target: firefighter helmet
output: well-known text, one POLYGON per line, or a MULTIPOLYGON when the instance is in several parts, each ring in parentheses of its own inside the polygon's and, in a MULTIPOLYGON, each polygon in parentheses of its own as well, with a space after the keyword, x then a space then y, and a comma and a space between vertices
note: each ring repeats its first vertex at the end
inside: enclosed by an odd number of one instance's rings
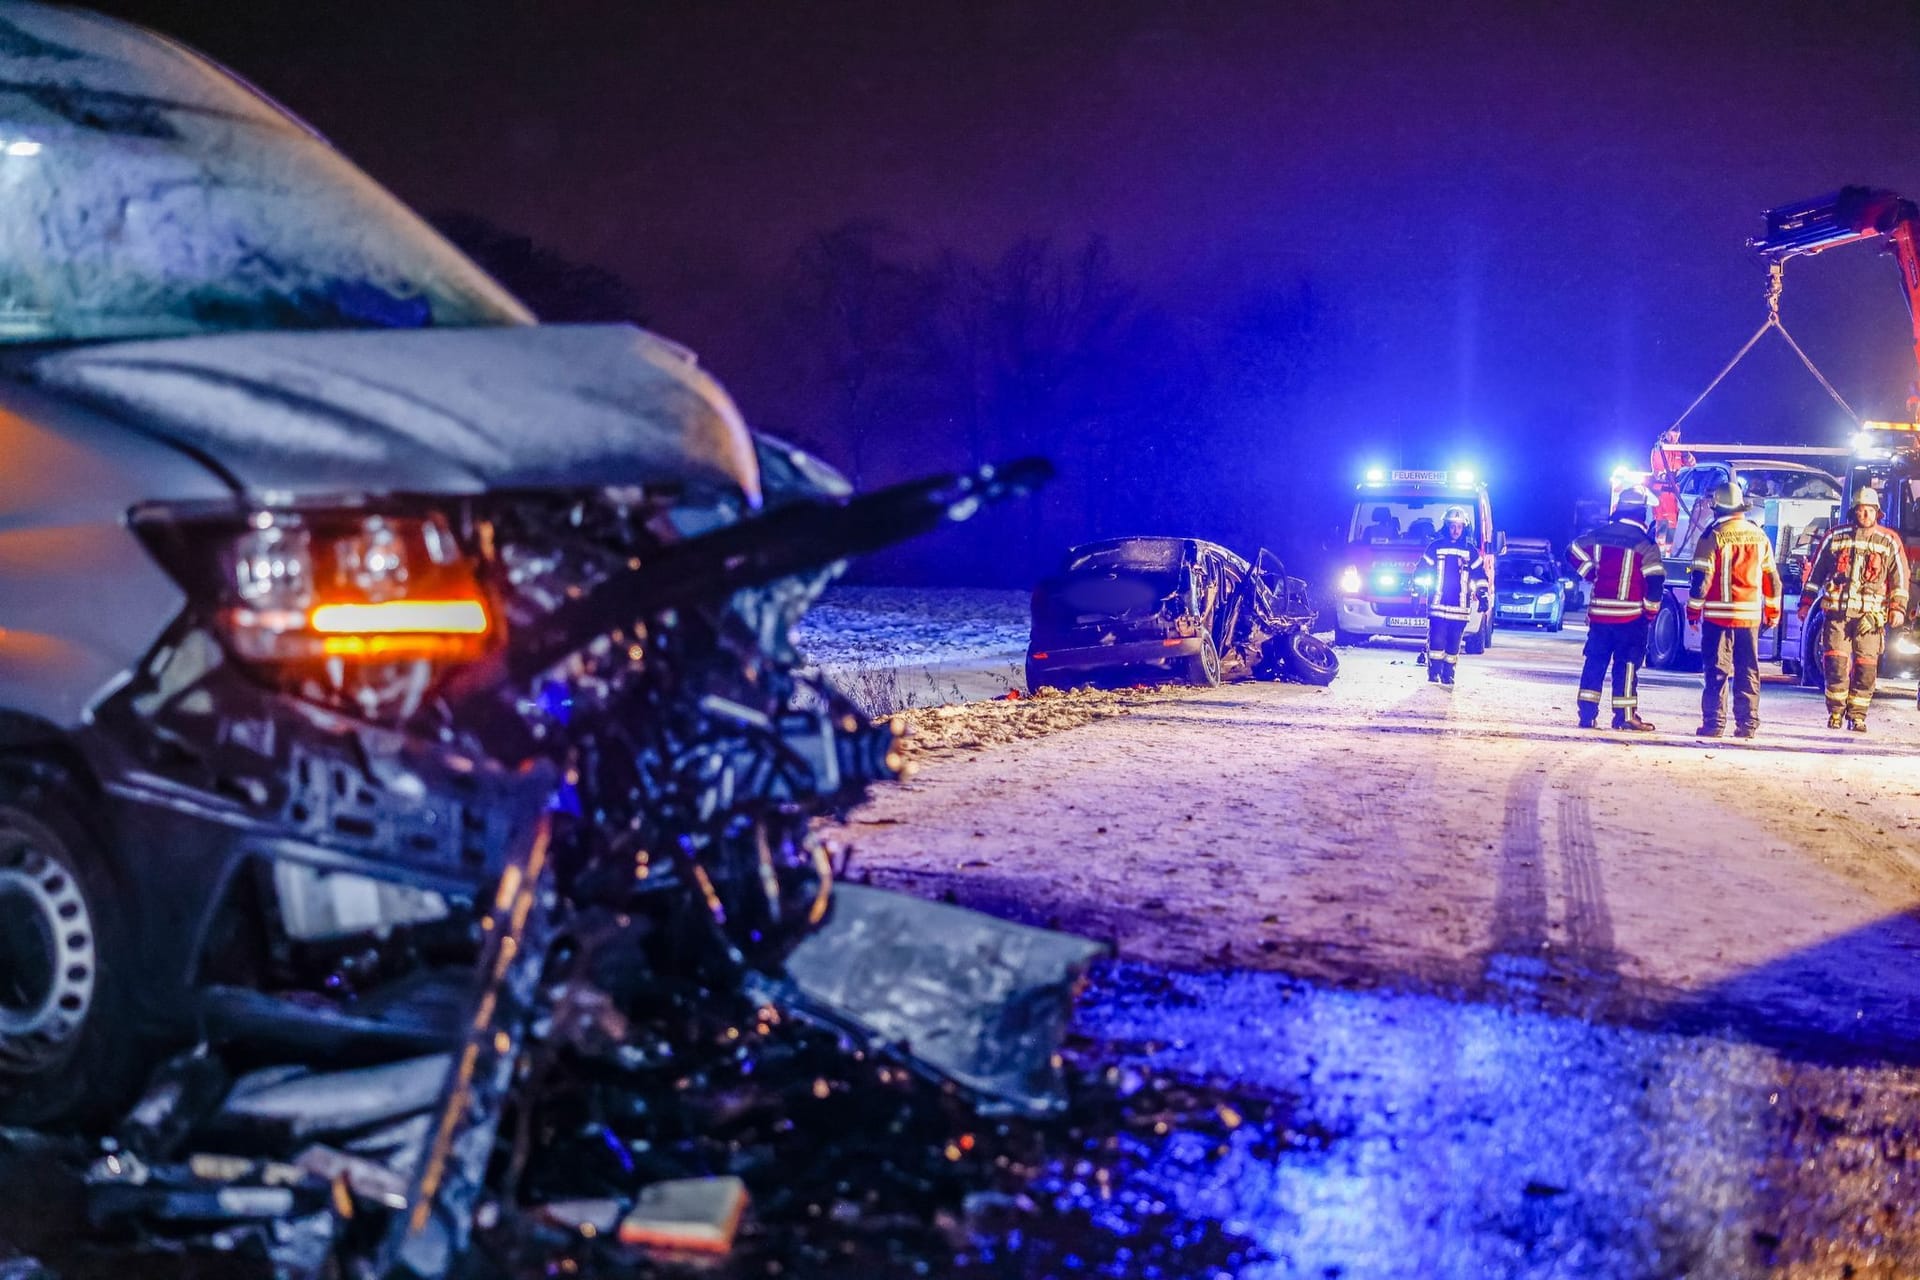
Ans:
POLYGON ((1733 482, 1725 482, 1716 487, 1711 494, 1712 507, 1715 512, 1724 515, 1743 513, 1747 505, 1745 496, 1733 482))
POLYGON ((1850 510, 1863 506, 1871 507, 1876 511, 1882 510, 1882 499, 1876 487, 1869 485, 1862 485, 1854 494, 1850 510))
POLYGON ((1458 505, 1454 505, 1447 508, 1443 516, 1443 522, 1458 521, 1464 525, 1470 522, 1468 514, 1464 507, 1458 505))
POLYGON ((1646 490, 1636 485, 1622 490, 1615 503, 1612 513, 1613 518, 1629 517, 1643 524, 1647 522, 1653 504, 1651 496, 1646 490))

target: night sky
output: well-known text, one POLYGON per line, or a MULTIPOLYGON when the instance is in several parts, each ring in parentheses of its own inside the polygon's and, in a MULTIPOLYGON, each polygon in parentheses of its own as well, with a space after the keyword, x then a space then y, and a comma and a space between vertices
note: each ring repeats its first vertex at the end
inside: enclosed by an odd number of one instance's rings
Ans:
MULTIPOLYGON (((1316 356, 1283 398, 1241 397, 1235 445, 1196 441, 1222 468, 1288 490, 1296 527, 1338 507, 1364 460, 1430 465, 1474 459, 1492 476, 1507 528, 1561 534, 1574 498, 1594 495, 1615 458, 1637 457, 1761 321, 1763 268, 1744 246, 1766 208, 1860 182, 1920 195, 1920 5, 1901 0, 1809 4, 1497 3, 824 3, 254 3, 101 4, 168 32, 223 61, 303 116, 416 209, 472 213, 631 282, 653 327, 698 349, 756 422, 779 430, 789 416, 763 316, 797 245, 853 219, 882 224, 898 252, 929 259, 947 249, 989 260, 1025 235, 1067 247, 1104 237, 1117 273, 1202 348, 1252 293, 1307 289, 1315 301, 1316 356), (1302 431, 1340 442, 1300 466, 1302 431)), ((1787 323, 1860 410, 1896 414, 1912 374, 1908 323, 1889 261, 1860 246, 1788 268, 1787 323)), ((1700 436, 1843 441, 1840 414, 1781 348, 1758 357, 1700 415, 1700 436)), ((818 421, 801 434, 832 457, 836 444, 818 421)), ((1144 510, 1159 532, 1182 513, 1144 510)))

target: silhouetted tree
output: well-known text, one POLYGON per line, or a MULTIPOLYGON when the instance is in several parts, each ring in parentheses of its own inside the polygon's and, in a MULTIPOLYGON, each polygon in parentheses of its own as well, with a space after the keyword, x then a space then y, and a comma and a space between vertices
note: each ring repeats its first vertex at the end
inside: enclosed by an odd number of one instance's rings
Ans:
POLYGON ((477 215, 455 212, 433 217, 433 226, 530 308, 542 321, 560 323, 624 322, 646 324, 638 294, 618 275, 598 265, 574 261, 552 250, 535 244, 530 237, 506 230, 477 215))

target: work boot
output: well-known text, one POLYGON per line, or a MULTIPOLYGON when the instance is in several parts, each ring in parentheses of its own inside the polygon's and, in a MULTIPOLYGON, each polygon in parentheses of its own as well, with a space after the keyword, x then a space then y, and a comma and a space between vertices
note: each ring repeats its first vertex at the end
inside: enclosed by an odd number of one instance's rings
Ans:
POLYGON ((1429 663, 1427 671, 1427 678, 1429 683, 1438 684, 1441 680, 1441 669, 1439 664, 1435 663, 1429 663))
POLYGON ((1440 681, 1443 686, 1450 687, 1454 686, 1454 665, 1451 661, 1441 665, 1440 681))
POLYGON ((1843 711, 1839 708, 1831 708, 1828 713, 1827 724, 1828 729, 1840 729, 1843 724, 1843 711))
POLYGON ((1864 715, 1851 715, 1846 718, 1846 728, 1852 732, 1864 733, 1867 729, 1866 719, 1864 715))
POLYGON ((1725 729, 1721 726, 1711 725, 1703 725, 1696 730, 1696 736, 1703 738, 1719 738, 1723 736, 1725 729))
POLYGON ((1599 728, 1597 716, 1588 716, 1582 715, 1578 721, 1578 727, 1584 729, 1595 729, 1599 728))
POLYGON ((1637 732, 1655 732, 1656 725, 1641 718, 1636 710, 1621 714, 1616 714, 1613 719, 1612 727, 1616 730, 1623 730, 1637 732))
POLYGON ((1754 739, 1757 735, 1758 725, 1741 725, 1734 730, 1734 737, 1740 739, 1754 739))

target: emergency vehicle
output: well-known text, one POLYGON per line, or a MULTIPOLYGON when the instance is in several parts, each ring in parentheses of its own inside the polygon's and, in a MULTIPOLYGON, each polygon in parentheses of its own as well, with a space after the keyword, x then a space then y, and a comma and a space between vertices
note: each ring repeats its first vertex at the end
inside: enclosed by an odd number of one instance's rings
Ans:
MULTIPOLYGON (((1337 586, 1336 643, 1355 646, 1375 637, 1425 640, 1429 623, 1426 609, 1433 582, 1417 565, 1428 544, 1441 532, 1447 508, 1460 505, 1469 513, 1468 537, 1479 545, 1490 584, 1497 554, 1503 547, 1504 537, 1494 531, 1488 489, 1471 470, 1369 470, 1359 485, 1345 540, 1337 586)), ((1462 646, 1469 655, 1482 652, 1492 643, 1493 619, 1489 593, 1486 604, 1476 597, 1462 646)))
POLYGON ((1673 447, 1693 456, 1686 466, 1657 476, 1619 466, 1610 477, 1614 502, 1624 489, 1638 485, 1672 495, 1678 523, 1660 523, 1654 531, 1667 569, 1667 589, 1650 635, 1646 665, 1671 670, 1697 664, 1701 641, 1700 624, 1687 622, 1688 579, 1698 539, 1712 527, 1711 495, 1721 484, 1732 483, 1747 499, 1747 517, 1764 529, 1775 551, 1784 584, 1782 621, 1759 635, 1760 658, 1797 669, 1804 661, 1808 635, 1817 635, 1817 628, 1804 628, 1795 614, 1801 578, 1840 507, 1843 480, 1833 472, 1800 459, 1845 459, 1850 451, 1838 447, 1689 443, 1673 447))

